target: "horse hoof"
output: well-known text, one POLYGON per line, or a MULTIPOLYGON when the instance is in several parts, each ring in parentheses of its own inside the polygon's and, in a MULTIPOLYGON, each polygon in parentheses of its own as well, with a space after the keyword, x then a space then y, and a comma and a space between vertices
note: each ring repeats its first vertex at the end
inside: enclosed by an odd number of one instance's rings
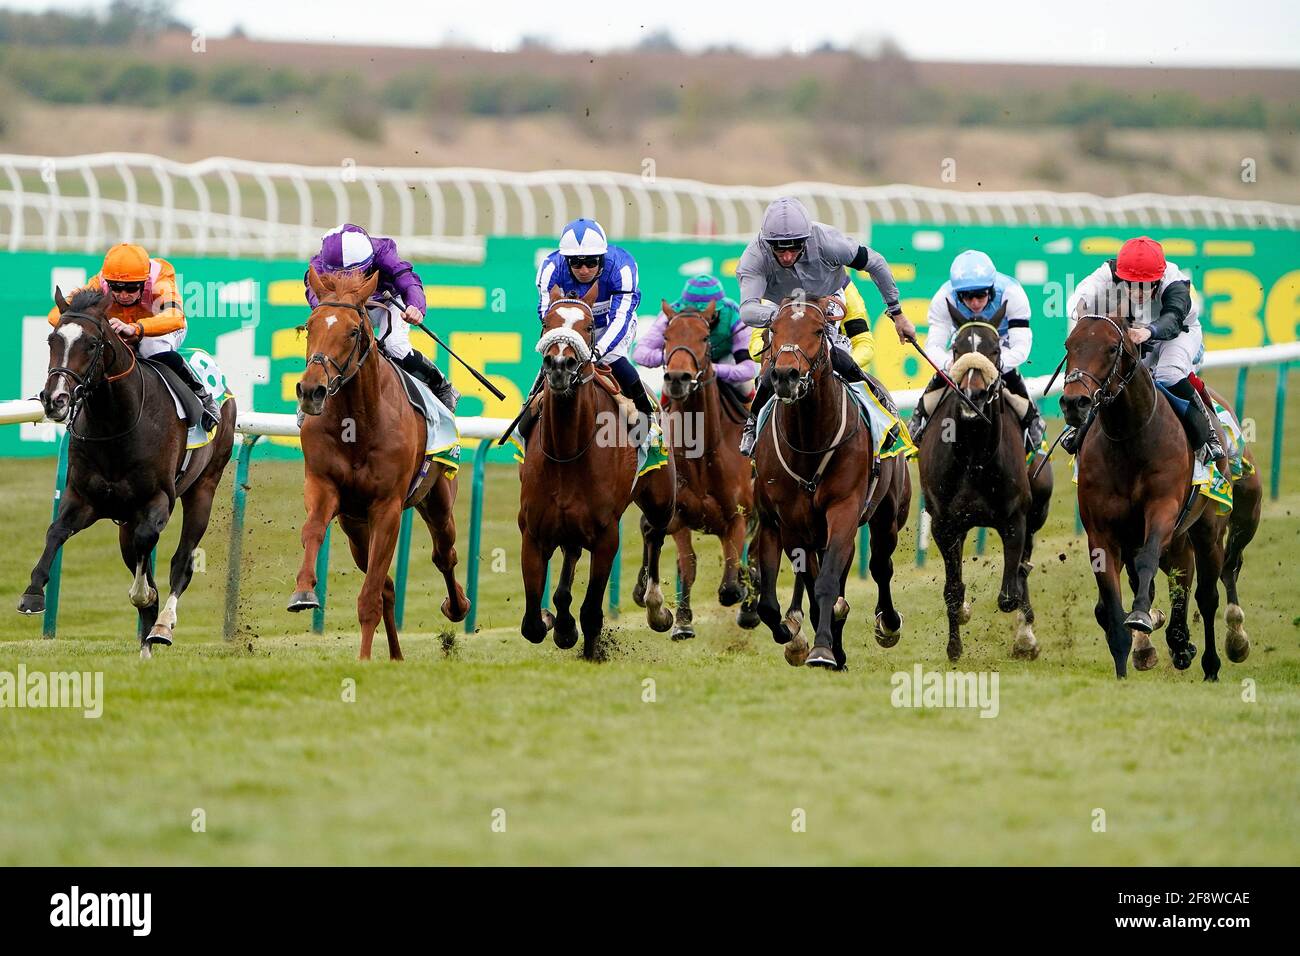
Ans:
POLYGON ((555 619, 553 613, 545 608, 540 611, 540 616, 547 632, 551 631, 555 624, 555 619))
POLYGON ((1135 669, 1139 671, 1146 671, 1155 667, 1158 662, 1158 655, 1155 647, 1151 646, 1134 649, 1132 653, 1132 663, 1135 669))
POLYGON ((1225 638, 1225 650, 1229 660, 1235 663, 1243 663, 1249 655, 1250 645, 1246 631, 1238 624, 1235 630, 1230 628, 1225 638))
POLYGON ((1032 633, 1018 635, 1013 643, 1012 652, 1013 659, 1033 661, 1037 659, 1040 653, 1040 647, 1032 633))
POLYGON ((638 574, 637 581, 632 593, 632 598, 637 607, 646 608, 646 601, 645 597, 648 586, 648 571, 643 567, 638 574))
POLYGON ((150 660, 152 656, 150 645, 147 641, 141 643, 140 648, 140 660, 150 660))
POLYGON ((812 648, 806 657, 805 666, 819 668, 838 669, 839 663, 836 659, 831 648, 819 645, 812 648))
POLYGON ((1153 625, 1153 629, 1158 630, 1164 627, 1167 622, 1167 617, 1164 611, 1159 609, 1157 609, 1152 611, 1153 625))
POLYGON ((1154 623, 1151 616, 1147 612, 1135 610, 1128 615, 1124 622, 1125 626, 1142 632, 1146 634, 1152 633, 1154 629, 1154 623))
POLYGON ((958 613, 958 622, 962 625, 968 624, 972 616, 972 604, 968 601, 964 601, 958 613))
POLYGON ((1229 630, 1238 629, 1244 624, 1244 611, 1239 605, 1235 604, 1229 603, 1225 610, 1225 620, 1229 630))
POLYGON ((730 607, 739 603, 745 598, 746 594, 743 588, 738 585, 724 585, 719 588, 718 597, 720 604, 724 607, 730 607))
POLYGON ((20 613, 29 615, 43 613, 45 609, 45 600, 43 594, 33 594, 25 593, 21 596, 16 610, 20 613))
POLYGON ((803 666, 809 657, 809 646, 805 639, 796 636, 784 646, 784 657, 788 664, 796 667, 803 666))
POLYGON ((465 600, 463 608, 457 612, 453 608, 450 596, 445 598, 440 607, 441 612, 445 618, 454 623, 458 623, 462 621, 467 617, 469 610, 469 601, 465 600))
POLYGON ((1182 647, 1176 650, 1171 651, 1171 660, 1176 670, 1185 670, 1189 668, 1196 657, 1197 651, 1197 646, 1189 642, 1182 647))
POLYGON ((1217 683, 1219 679, 1217 671, 1216 673, 1206 673, 1203 678, 1204 682, 1208 682, 1217 683))
POLYGON ((946 652, 949 660, 952 662, 959 660, 963 652, 963 647, 959 637, 958 639, 949 641, 947 645, 946 652))
POLYGON ((736 619, 736 625, 743 629, 750 630, 755 628, 761 623, 761 619, 755 610, 746 608, 742 608, 738 613, 736 619))
POLYGON ((836 622, 844 621, 848 616, 850 609, 849 605, 843 596, 839 596, 833 608, 833 617, 836 622))
POLYGON ((172 628, 157 623, 150 631, 146 638, 146 643, 151 644, 157 644, 170 647, 173 643, 172 638, 172 628))
POLYGON ((572 648, 576 645, 579 635, 575 621, 567 626, 558 626, 554 628, 553 636, 556 647, 562 650, 567 650, 572 648))
POLYGON ((669 631, 672 628, 674 619, 672 613, 661 605, 657 610, 648 610, 647 617, 649 625, 654 631, 661 633, 669 631))
POLYGON ((902 615, 898 614, 899 623, 897 629, 891 631, 883 622, 883 612, 877 612, 875 622, 874 636, 877 643, 883 648, 891 648, 899 642, 902 632, 902 615))
POLYGON ((671 635, 672 641, 680 641, 692 639, 696 636, 694 629, 689 625, 681 625, 674 628, 671 635))
POLYGON ((1000 593, 997 600, 998 610, 1004 613, 1009 613, 1017 609, 1019 602, 1018 598, 1006 594, 1000 593))
POLYGON ((784 623, 792 638, 797 638, 801 629, 803 617, 802 612, 796 611, 792 611, 787 614, 784 620, 784 623))
POLYGON ((320 608, 319 600, 313 591, 300 591, 294 593, 286 609, 291 612, 300 612, 306 610, 312 610, 320 608))

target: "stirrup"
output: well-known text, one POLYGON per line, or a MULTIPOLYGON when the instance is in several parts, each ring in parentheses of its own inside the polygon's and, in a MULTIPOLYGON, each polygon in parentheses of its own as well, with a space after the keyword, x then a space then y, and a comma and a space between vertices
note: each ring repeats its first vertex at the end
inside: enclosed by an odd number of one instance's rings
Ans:
POLYGON ((742 431, 742 435, 739 448, 742 454, 748 457, 752 457, 757 435, 757 417, 751 414, 747 419, 742 431))

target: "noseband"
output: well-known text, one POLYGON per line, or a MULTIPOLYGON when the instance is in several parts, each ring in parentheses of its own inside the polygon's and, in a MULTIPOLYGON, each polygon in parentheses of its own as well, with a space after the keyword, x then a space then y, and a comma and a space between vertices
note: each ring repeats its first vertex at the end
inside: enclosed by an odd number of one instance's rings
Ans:
POLYGON ((791 342, 786 343, 777 348, 772 360, 774 370, 776 361, 782 354, 791 353, 796 354, 806 366, 806 371, 798 378, 793 397, 780 400, 785 404, 790 404, 804 397, 810 390, 813 378, 829 358, 831 345, 827 332, 827 324, 829 320, 824 311, 813 302, 805 302, 798 306, 792 304, 782 307, 782 312, 787 308, 814 309, 823 320, 817 331, 820 341, 818 353, 815 360, 811 360, 798 344, 791 342))
MULTIPOLYGON (((47 373, 45 393, 52 378, 61 374, 73 383, 66 426, 69 435, 83 441, 106 441, 120 438, 132 432, 138 424, 143 412, 145 392, 142 386, 140 405, 132 425, 124 431, 112 435, 92 437, 77 434, 73 427, 89 395, 102 384, 116 382, 137 369, 135 349, 128 347, 132 362, 124 371, 111 375, 106 374, 108 365, 104 358, 108 332, 101 317, 82 312, 69 310, 60 314, 60 319, 67 318, 83 319, 93 322, 99 334, 89 347, 91 356, 84 373, 78 373, 66 365, 49 367, 47 373)), ((68 361, 69 346, 65 351, 64 361, 68 361)))
MULTIPOLYGON (((674 347, 666 353, 663 362, 663 367, 666 369, 672 358, 677 352, 685 352, 691 359, 696 371, 689 384, 689 392, 694 393, 702 386, 713 382, 717 374, 710 363, 709 370, 710 374, 708 378, 704 378, 704 371, 700 357, 692 348, 686 345, 679 345, 674 347)), ((668 324, 682 316, 690 316, 703 319, 703 315, 697 311, 690 311, 686 312, 679 312, 668 324)))
POLYGON ((320 301, 312 311, 313 316, 320 308, 332 308, 351 309, 359 314, 361 325, 353 336, 353 345, 341 365, 330 356, 318 350, 306 359, 304 372, 313 365, 320 365, 326 377, 327 396, 332 396, 358 374, 371 352, 372 336, 369 332, 369 314, 363 306, 358 304, 338 301, 320 301), (355 363, 350 374, 345 371, 349 364, 353 364, 355 359, 355 363), (329 370, 331 366, 337 374, 331 376, 329 370))
POLYGON ((1140 358, 1131 354, 1126 347, 1127 337, 1122 328, 1112 319, 1106 316, 1084 316, 1083 318, 1107 321, 1119 335, 1119 351, 1110 369, 1104 379, 1099 379, 1084 368, 1074 368, 1069 370, 1062 381, 1065 386, 1088 379, 1097 385, 1089 398, 1095 407, 1102 408, 1117 400, 1136 373, 1141 364, 1140 358), (1134 359, 1132 367, 1119 381, 1117 386, 1112 390, 1111 386, 1119 370, 1121 362, 1126 356, 1134 359))
MULTIPOLYGON (((570 374, 568 380, 563 389, 556 389, 560 394, 567 395, 593 379, 596 373, 595 365, 599 361, 600 355, 595 347, 594 342, 589 344, 583 339, 582 344, 589 353, 570 374), (590 372, 584 376, 582 371, 590 367, 590 372)), ((544 354, 553 342, 563 339, 582 339, 575 330, 565 327, 556 327, 544 331, 538 343, 537 350, 544 354), (564 335, 554 335, 558 332, 569 333, 564 335)), ((563 298, 551 302, 542 321, 561 305, 578 306, 590 314, 590 306, 583 299, 563 298)))

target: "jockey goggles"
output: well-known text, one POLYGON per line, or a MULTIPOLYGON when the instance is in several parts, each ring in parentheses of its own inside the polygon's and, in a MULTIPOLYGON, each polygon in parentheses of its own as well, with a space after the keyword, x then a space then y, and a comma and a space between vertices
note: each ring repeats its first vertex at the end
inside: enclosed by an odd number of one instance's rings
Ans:
POLYGON ((599 267, 602 263, 604 257, 600 255, 577 255, 566 257, 568 263, 571 268, 592 268, 599 267))
POLYGON ((118 281, 108 280, 106 284, 110 292, 117 293, 134 293, 142 291, 145 283, 142 281, 118 281))

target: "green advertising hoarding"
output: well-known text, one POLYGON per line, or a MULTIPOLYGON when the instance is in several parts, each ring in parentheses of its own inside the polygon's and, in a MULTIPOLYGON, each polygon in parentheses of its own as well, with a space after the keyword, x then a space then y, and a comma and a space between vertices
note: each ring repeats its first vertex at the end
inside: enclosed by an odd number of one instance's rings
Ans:
MULTIPOLYGON (((892 263, 907 314, 923 333, 930 297, 946 279, 951 258, 968 247, 986 250, 1001 270, 1020 279, 1033 307, 1034 344, 1025 375, 1049 374, 1061 356, 1066 327, 1064 302, 1077 283, 1116 251, 1129 232, 1096 228, 886 224, 874 227, 869 243, 892 263)), ((296 327, 307 317, 302 294, 303 263, 298 261, 172 257, 190 325, 185 345, 215 354, 243 408, 286 413, 294 411, 294 386, 303 367, 304 339, 296 327)), ((456 364, 449 365, 453 382, 464 396, 458 414, 512 418, 539 365, 533 347, 537 334, 535 275, 539 261, 554 245, 541 237, 489 239, 484 260, 478 264, 417 263, 429 300, 428 323, 463 357, 486 373, 507 398, 498 402, 456 364)), ((1300 248, 1295 231, 1169 229, 1151 230, 1198 289, 1207 350, 1296 341, 1300 325, 1300 248)), ((32 397, 41 387, 48 358, 46 318, 54 285, 72 289, 99 268, 100 256, 83 254, 6 253, 0 299, 13 329, 12 350, 0 352, 5 399, 32 397)), ((686 278, 702 271, 721 275, 730 295, 737 295, 734 272, 740 244, 709 242, 630 241, 622 243, 638 260, 642 293, 641 322, 650 322, 663 298, 675 298, 686 278)), ((915 353, 898 343, 870 280, 859 274, 856 279, 873 314, 877 348, 874 372, 892 389, 920 387, 929 377, 915 353)), ((53 455, 56 450, 54 425, 24 425, 0 429, 0 456, 53 455)), ((418 330, 412 342, 446 369, 449 360, 418 330)), ((294 439, 271 439, 283 454, 297 454, 294 439)))

